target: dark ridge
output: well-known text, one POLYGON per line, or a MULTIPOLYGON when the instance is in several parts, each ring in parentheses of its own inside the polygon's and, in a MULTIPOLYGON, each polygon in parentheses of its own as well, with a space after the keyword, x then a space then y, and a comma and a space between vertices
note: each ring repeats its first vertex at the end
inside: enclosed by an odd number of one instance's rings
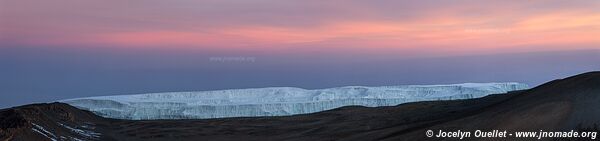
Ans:
POLYGON ((102 138, 88 137, 69 128, 93 131, 82 127, 91 127, 96 128, 95 124, 100 124, 113 120, 100 117, 88 111, 78 109, 67 104, 55 102, 56 103, 48 103, 25 105, 3 110, 0 111, 0 140, 22 140, 26 141, 45 140, 51 140, 50 138, 58 140, 77 140, 73 138, 85 140, 110 140, 110 138, 102 138), (46 133, 47 131, 51 133, 46 133))
POLYGON ((13 109, 8 109, 6 110, 0 111, 0 117, 2 117, 0 120, 0 129, 18 128, 23 127, 25 126, 27 122, 25 118, 20 114, 13 109))

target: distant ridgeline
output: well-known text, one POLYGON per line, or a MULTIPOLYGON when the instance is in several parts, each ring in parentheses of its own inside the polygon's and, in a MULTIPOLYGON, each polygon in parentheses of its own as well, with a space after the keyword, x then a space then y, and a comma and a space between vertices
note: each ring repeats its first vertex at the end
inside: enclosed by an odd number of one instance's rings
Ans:
POLYGON ((517 83, 467 83, 463 84, 439 85, 421 85, 387 86, 375 87, 353 86, 311 90, 289 87, 280 87, 222 90, 212 91, 156 93, 132 95, 105 96, 71 99, 59 101, 83 109, 91 111, 101 116, 110 118, 140 120, 147 119, 202 119, 211 118, 234 117, 277 116, 311 113, 352 105, 372 107, 383 106, 392 106, 409 102, 477 98, 492 94, 497 94, 530 88, 525 84, 517 83))

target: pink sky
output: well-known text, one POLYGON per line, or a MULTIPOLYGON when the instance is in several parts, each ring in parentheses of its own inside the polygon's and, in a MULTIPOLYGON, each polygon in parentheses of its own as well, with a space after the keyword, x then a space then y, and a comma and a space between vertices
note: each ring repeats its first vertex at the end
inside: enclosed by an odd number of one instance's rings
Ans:
POLYGON ((364 85, 375 86, 414 84, 441 84, 475 82, 522 82, 534 86, 556 79, 589 71, 600 70, 600 0, 370 0, 0 0, 0 108, 35 102, 45 102, 70 98, 106 95, 178 91, 190 91, 285 86, 283 87, 321 88, 364 85), (247 60, 213 61, 228 57, 252 58, 247 60))
POLYGON ((256 50, 266 51, 290 48, 330 50, 343 50, 367 52, 405 51, 428 52, 446 55, 474 54, 496 52, 522 52, 552 50, 566 50, 599 48, 600 40, 600 1, 475 1, 465 0, 441 2, 437 1, 379 1, 339 0, 326 1, 314 0, 291 1, 271 0, 246 0, 242 1, 224 0, 187 0, 165 1, 159 0, 137 1, 110 0, 96 1, 64 0, 43 1, 33 0, 1 0, 0 5, 0 43, 6 43, 36 46, 93 47, 140 48, 205 49, 256 50))

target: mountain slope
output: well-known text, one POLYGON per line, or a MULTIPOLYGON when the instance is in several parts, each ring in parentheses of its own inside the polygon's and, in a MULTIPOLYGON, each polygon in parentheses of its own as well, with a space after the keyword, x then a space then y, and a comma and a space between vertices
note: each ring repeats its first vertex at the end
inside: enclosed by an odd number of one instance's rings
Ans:
POLYGON ((97 116, 91 112, 78 109, 69 105, 62 103, 52 103, 48 104, 35 104, 0 110, 0 139, 3 140, 114 140, 107 136, 101 136, 104 131, 101 126, 110 125, 106 123, 111 120, 97 116))
POLYGON ((428 130, 473 130, 491 130, 528 131, 564 131, 588 129, 597 129, 600 122, 600 81, 600 72, 591 72, 559 80, 556 80, 526 91, 506 101, 484 109, 478 114, 465 117, 460 119, 405 133, 400 133, 389 140, 404 139, 422 139, 426 137, 422 135, 428 130))
MULTIPOLYGON (((424 135, 427 130, 488 130, 493 129, 515 131, 537 131, 541 130, 550 131, 587 130, 595 128, 595 123, 600 123, 600 95, 600 72, 591 72, 559 80, 553 81, 529 90, 512 92, 508 94, 492 95, 476 99, 409 103, 386 107, 367 107, 349 106, 311 114, 277 117, 229 118, 194 120, 142 120, 144 121, 108 119, 96 116, 91 113, 60 103, 42 104, 17 107, 0 111, 0 139, 27 140, 50 140, 50 134, 42 131, 38 133, 32 129, 42 130, 33 124, 35 123, 55 136, 60 140, 60 136, 91 140, 277 140, 448 140, 448 138, 429 138, 424 135), (98 137, 85 138, 85 136, 58 124, 66 124, 70 127, 97 133, 98 137)), ((467 138, 464 140, 497 140, 497 138, 467 138)), ((555 140, 549 137, 541 140, 555 140)), ((532 138, 525 138, 524 140, 532 140, 532 138)))

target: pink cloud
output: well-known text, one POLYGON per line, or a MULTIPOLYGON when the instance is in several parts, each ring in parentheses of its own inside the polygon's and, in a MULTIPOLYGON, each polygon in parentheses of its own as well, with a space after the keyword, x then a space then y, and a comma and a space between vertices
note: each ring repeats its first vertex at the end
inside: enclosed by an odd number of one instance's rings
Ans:
MULTIPOLYGON (((482 3, 467 3, 471 6, 481 6, 487 9, 477 9, 459 4, 439 5, 415 2, 414 6, 420 6, 426 10, 416 9, 410 11, 389 9, 392 7, 382 4, 366 4, 359 2, 349 2, 345 4, 325 4, 321 5, 311 2, 292 4, 281 2, 272 3, 283 8, 254 5, 255 7, 240 6, 233 2, 210 1, 203 3, 224 7, 217 8, 204 5, 197 9, 184 5, 170 5, 162 8, 151 3, 129 8, 116 6, 114 11, 99 10, 111 2, 90 4, 76 1, 75 6, 91 8, 95 10, 78 13, 77 9, 56 4, 36 5, 31 3, 3 2, 6 6, 0 15, 1 19, 13 19, 0 23, 0 40, 24 43, 28 44, 77 46, 84 45, 103 45, 123 47, 212 48, 245 48, 272 49, 290 46, 306 48, 361 48, 365 50, 411 49, 426 50, 452 50, 456 52, 480 52, 502 50, 519 50, 524 46, 563 45, 563 49, 583 48, 599 44, 600 15, 594 5, 587 2, 573 2, 572 7, 558 8, 542 8, 538 11, 527 9, 540 3, 533 2, 523 3, 508 2, 504 5, 493 6, 482 3), (313 9, 317 11, 297 12, 303 9, 313 9), (29 11, 21 9, 34 9, 29 11), (575 47, 569 45, 582 45, 575 47)), ((548 48, 536 48, 543 51, 548 48)), ((388 5, 398 4, 393 2, 388 5)))

